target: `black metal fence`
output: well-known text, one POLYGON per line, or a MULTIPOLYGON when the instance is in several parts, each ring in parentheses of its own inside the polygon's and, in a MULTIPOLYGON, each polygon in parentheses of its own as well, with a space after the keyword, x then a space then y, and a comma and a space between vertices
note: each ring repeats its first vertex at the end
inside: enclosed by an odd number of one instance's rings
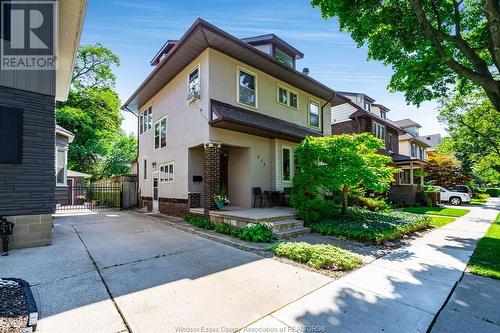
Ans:
POLYGON ((57 199, 56 213, 66 213, 79 212, 112 209, 120 209, 124 208, 122 205, 122 187, 111 186, 92 185, 88 186, 67 186, 67 196, 65 195, 57 199))

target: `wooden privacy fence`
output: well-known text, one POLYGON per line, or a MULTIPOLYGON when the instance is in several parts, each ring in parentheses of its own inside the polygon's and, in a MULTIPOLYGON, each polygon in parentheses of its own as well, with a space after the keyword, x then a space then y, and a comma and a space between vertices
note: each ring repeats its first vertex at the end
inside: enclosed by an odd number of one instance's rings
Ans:
POLYGON ((120 188, 120 209, 126 209, 131 208, 136 206, 138 202, 137 192, 138 190, 138 179, 137 175, 118 175, 112 177, 108 179, 100 180, 93 183, 92 186, 99 186, 115 188, 120 188))

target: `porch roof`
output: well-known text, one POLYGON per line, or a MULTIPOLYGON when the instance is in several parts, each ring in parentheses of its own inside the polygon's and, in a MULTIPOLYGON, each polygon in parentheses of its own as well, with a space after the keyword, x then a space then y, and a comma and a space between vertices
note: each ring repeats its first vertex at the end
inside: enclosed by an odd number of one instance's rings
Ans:
POLYGON ((419 164, 427 164, 427 161, 423 160, 413 157, 405 155, 393 153, 392 155, 391 153, 391 157, 394 163, 399 164, 409 164, 409 162, 413 162, 419 164))
POLYGON ((293 142, 299 142, 308 135, 315 136, 322 136, 321 132, 276 118, 256 112, 251 111, 228 104, 215 100, 211 100, 211 116, 210 125, 214 127, 222 128, 240 132, 264 137, 281 139, 293 142))

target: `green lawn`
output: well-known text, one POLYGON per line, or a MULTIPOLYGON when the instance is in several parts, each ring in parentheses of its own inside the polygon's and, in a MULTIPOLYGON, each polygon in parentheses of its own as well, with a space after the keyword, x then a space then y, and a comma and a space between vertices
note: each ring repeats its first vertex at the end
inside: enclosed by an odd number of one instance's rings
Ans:
POLYGON ((489 200, 485 199, 477 199, 473 198, 470 203, 472 205, 482 205, 484 204, 489 200))
POLYGON ((430 215, 430 216, 432 220, 431 226, 435 227, 436 228, 442 227, 456 220, 457 219, 453 217, 437 216, 430 215))
POLYGON ((319 234, 328 235, 339 236, 347 238, 378 243, 388 240, 398 238, 405 234, 429 227, 432 223, 430 216, 400 212, 373 212, 358 208, 350 207, 346 216, 339 213, 335 214, 327 220, 309 225, 311 231, 319 234))
POLYGON ((428 207, 410 207, 402 209, 404 210, 402 211, 407 212, 419 214, 425 214, 443 216, 455 217, 459 217, 463 216, 469 212, 470 210, 466 209, 454 208, 429 207, 428 207))
POLYGON ((479 242, 473 255, 469 263, 468 268, 473 274, 499 279, 500 279, 500 214, 499 212, 495 222, 491 225, 486 234, 479 242))

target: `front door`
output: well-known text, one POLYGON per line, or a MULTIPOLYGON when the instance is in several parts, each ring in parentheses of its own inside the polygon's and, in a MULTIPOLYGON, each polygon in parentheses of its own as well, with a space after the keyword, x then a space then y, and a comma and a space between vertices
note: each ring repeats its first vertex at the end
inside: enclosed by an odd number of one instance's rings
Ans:
POLYGON ((159 210, 159 202, 158 189, 159 179, 157 171, 156 173, 153 173, 153 190, 152 207, 152 211, 154 212, 158 212, 159 210))

